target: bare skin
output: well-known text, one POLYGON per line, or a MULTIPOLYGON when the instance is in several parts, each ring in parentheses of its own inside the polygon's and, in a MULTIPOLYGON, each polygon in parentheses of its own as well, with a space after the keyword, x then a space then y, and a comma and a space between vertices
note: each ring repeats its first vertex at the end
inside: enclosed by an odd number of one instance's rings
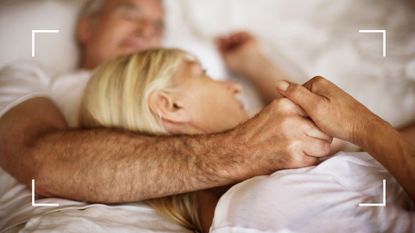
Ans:
POLYGON ((268 104, 274 99, 281 96, 275 91, 274 85, 278 80, 289 79, 289 77, 281 70, 277 67, 261 52, 256 38, 248 32, 238 32, 217 38, 217 46, 227 67, 234 73, 249 80, 256 88, 261 96, 264 103, 268 104))
MULTIPOLYGON (((377 160, 393 175, 406 191, 414 202, 415 200, 415 189, 413 185, 415 181, 415 146, 411 144, 392 127, 386 122, 368 110, 368 109, 339 88, 323 78, 317 77, 304 84, 304 86, 283 81, 278 84, 278 88, 281 95, 285 96, 301 106, 324 132, 360 146, 370 154, 377 160), (378 135, 376 138, 372 135, 378 135)), ((208 232, 213 220, 215 208, 221 196, 229 187, 207 190, 198 192, 198 204, 200 209, 199 214, 203 230, 203 232, 208 232)))
POLYGON ((111 129, 95 129, 89 130, 69 129, 59 109, 47 98, 35 98, 27 101, 13 108, 0 119, 0 161, 2 168, 22 183, 29 185, 33 177, 37 180, 36 192, 44 196, 55 196, 91 202, 112 203, 129 202, 142 200, 231 184, 257 175, 268 174, 278 169, 310 166, 317 162, 316 158, 301 153, 307 150, 311 156, 325 156, 329 151, 329 142, 323 143, 318 139, 308 136, 306 141, 303 135, 296 131, 286 130, 294 124, 301 129, 311 130, 310 123, 298 114, 298 109, 277 100, 271 103, 262 113, 235 129, 219 134, 198 136, 153 137, 111 129))
MULTIPOLYGON (((248 116, 247 112, 241 105, 237 97, 242 90, 240 86, 235 83, 227 81, 218 81, 213 79, 205 72, 200 64, 194 61, 186 61, 182 63, 174 77, 173 81, 174 85, 170 87, 168 92, 161 90, 152 93, 148 105, 154 114, 158 113, 164 127, 170 134, 202 134, 218 132, 229 129, 247 120, 248 116), (208 114, 213 112, 216 114, 208 114)), ((284 115, 298 114, 303 117, 295 117, 288 121, 285 127, 288 127, 293 135, 302 136, 303 140, 296 143, 303 144, 305 143, 311 145, 308 148, 304 147, 305 151, 297 150, 298 146, 294 144, 290 146, 299 156, 310 155, 314 155, 317 151, 313 148, 311 144, 314 140, 310 140, 310 136, 315 139, 319 138, 322 146, 326 145, 328 150, 332 138, 313 127, 313 123, 307 120, 304 112, 292 102, 284 97, 274 102, 287 110, 284 115), (303 123, 309 122, 309 126, 304 128, 303 123)), ((211 225, 216 205, 220 197, 230 186, 226 187, 214 188, 196 192, 198 199, 198 208, 200 219, 204 232, 208 232, 211 225)), ((262 130, 251 136, 251 138, 261 137, 262 130)), ((260 156, 259 151, 251 156, 260 156)))
POLYGON ((107 0, 99 12, 93 15, 89 15, 81 18, 77 30, 77 34, 78 40, 83 50, 81 64, 81 68, 88 69, 93 69, 102 63, 121 55, 129 54, 147 49, 161 46, 162 38, 164 34, 164 10, 159 0, 107 0))
POLYGON ((369 153, 378 161, 393 175, 408 194, 414 202, 415 200, 415 158, 415 146, 407 140, 396 130, 389 124, 371 112, 360 103, 332 83, 325 79, 320 77, 316 77, 308 82, 303 86, 287 82, 279 82, 278 87, 280 94, 290 99, 302 107, 319 127, 321 129, 328 134, 353 143, 359 146, 369 153))
MULTIPOLYGON (((0 118, 0 166, 22 183, 29 185, 33 177, 37 180, 36 192, 44 196, 54 196, 91 202, 114 203, 136 201, 231 184, 256 175, 268 174, 278 169, 309 166, 316 163, 317 157, 326 155, 328 145, 313 137, 304 138, 302 134, 290 130, 294 124, 300 129, 319 129, 300 114, 298 108, 283 101, 274 101, 258 116, 232 130, 214 135, 204 136, 153 137, 112 129, 70 129, 59 109, 48 98, 35 98, 17 105, 0 118), (167 162, 174 159, 174 166, 167 162)), ((81 67, 88 69, 117 56, 160 46, 163 30, 164 12, 158 0, 107 0, 100 11, 94 15, 81 18, 77 33, 83 51, 81 67)))
POLYGON ((412 123, 406 126, 401 128, 399 131, 403 137, 407 139, 408 141, 414 145, 415 145, 415 122, 412 122, 412 123))
MULTIPOLYGON (((229 70, 252 83, 261 97, 263 104, 267 104, 276 98, 280 98, 279 93, 275 91, 275 85, 280 80, 288 80, 290 79, 288 75, 272 63, 260 50, 257 39, 251 34, 247 32, 236 32, 225 36, 218 37, 216 43, 222 57, 229 70)), ((345 141, 338 139, 334 139, 331 145, 331 155, 343 150, 347 150, 347 145, 345 141)))

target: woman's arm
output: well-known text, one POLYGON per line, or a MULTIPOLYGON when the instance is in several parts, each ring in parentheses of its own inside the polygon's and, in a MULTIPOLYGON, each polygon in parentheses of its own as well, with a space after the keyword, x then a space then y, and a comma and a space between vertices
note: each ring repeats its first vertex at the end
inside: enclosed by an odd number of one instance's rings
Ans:
POLYGON ((356 131, 357 143, 360 146, 370 154, 386 168, 396 179, 415 202, 415 146, 407 140, 396 130, 388 123, 380 119, 367 122, 367 130, 356 131))
POLYGON ((364 106, 331 82, 321 77, 315 77, 303 86, 283 81, 278 84, 278 88, 281 94, 292 100, 304 109, 321 130, 330 135, 353 143, 361 147, 369 153, 385 167, 397 180, 411 197, 414 202, 415 200, 415 146, 411 144, 396 130, 383 120, 374 114, 364 106))
POLYGON ((415 145, 415 122, 412 122, 411 124, 399 130, 399 131, 403 137, 407 139, 411 144, 415 145))
POLYGON ((251 82, 255 87, 263 100, 264 104, 267 104, 280 95, 275 91, 275 83, 279 80, 290 79, 283 71, 279 69, 261 52, 257 41, 255 37, 249 33, 245 32, 236 32, 238 33, 233 33, 227 36, 218 38, 217 45, 220 52, 226 65, 232 72, 245 78, 251 82))

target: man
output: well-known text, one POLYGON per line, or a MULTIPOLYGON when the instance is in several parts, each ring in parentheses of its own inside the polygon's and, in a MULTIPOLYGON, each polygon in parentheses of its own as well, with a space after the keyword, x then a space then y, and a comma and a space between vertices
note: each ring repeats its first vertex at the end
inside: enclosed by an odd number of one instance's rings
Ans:
MULTIPOLYGON (((1 116, 0 121, 0 166, 23 184, 29 185, 32 179, 36 179, 36 192, 44 196, 55 196, 91 202, 116 203, 136 201, 231 184, 257 175, 268 174, 278 169, 308 166, 317 162, 317 157, 328 155, 331 138, 323 134, 303 113, 301 109, 286 104, 286 100, 275 100, 253 119, 234 129, 220 134, 200 136, 154 137, 112 129, 98 129, 86 130, 74 128, 82 92, 89 77, 89 73, 83 72, 54 79, 36 66, 29 64, 4 69, 0 75, 1 116), (174 157, 175 164, 164 164, 166 157, 174 157)), ((163 23, 164 13, 159 0, 109 0, 92 2, 85 10, 78 27, 78 37, 82 50, 81 68, 92 69, 101 63, 117 56, 159 46, 163 33, 163 23)), ((229 38, 222 42, 221 52, 225 55, 243 48, 245 44, 241 38, 229 38)), ((235 62, 234 67, 249 65, 244 63, 235 62)))

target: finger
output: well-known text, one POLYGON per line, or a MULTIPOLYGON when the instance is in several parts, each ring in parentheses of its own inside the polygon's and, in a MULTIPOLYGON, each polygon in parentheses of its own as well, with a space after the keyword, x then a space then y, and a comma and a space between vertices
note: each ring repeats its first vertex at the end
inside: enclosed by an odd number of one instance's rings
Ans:
POLYGON ((300 106, 309 115, 313 115, 309 113, 313 113, 315 107, 321 100, 322 97, 318 95, 313 93, 309 90, 303 86, 298 84, 287 82, 289 81, 279 81, 277 84, 277 89, 281 95, 289 99, 300 106))
POLYGON ((312 92, 321 96, 328 96, 329 92, 328 90, 332 88, 328 88, 327 86, 329 83, 329 81, 320 76, 315 76, 317 77, 314 77, 302 85, 312 92))
POLYGON ((300 116, 304 118, 308 118, 309 117, 307 113, 299 106, 288 98, 280 98, 273 101, 274 104, 275 102, 275 108, 285 112, 286 113, 292 113, 300 116))
POLYGON ((297 166, 300 167, 305 167, 317 165, 319 162, 319 157, 307 155, 304 151, 301 159, 301 166, 297 166))
POLYGON ((313 122, 309 121, 308 126, 308 127, 305 132, 306 135, 310 137, 317 138, 315 139, 319 139, 329 142, 327 143, 332 143, 333 139, 334 138, 330 136, 321 131, 313 122))
POLYGON ((314 157, 322 157, 327 156, 330 152, 331 150, 330 143, 324 140, 319 139, 312 137, 307 137, 307 138, 303 143, 303 151, 306 155, 314 157))

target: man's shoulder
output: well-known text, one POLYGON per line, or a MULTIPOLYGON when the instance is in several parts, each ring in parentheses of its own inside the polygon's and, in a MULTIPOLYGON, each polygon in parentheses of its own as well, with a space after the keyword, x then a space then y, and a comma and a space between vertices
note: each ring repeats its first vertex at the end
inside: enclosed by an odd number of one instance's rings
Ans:
POLYGON ((9 70, 37 70, 45 72, 49 72, 46 68, 38 62, 33 60, 25 59, 19 59, 21 60, 16 60, 6 64, 2 66, 0 70, 1 72, 9 70))
POLYGON ((4 80, 5 79, 14 79, 25 78, 25 79, 29 78, 42 79, 46 81, 45 79, 51 79, 52 75, 51 71, 50 71, 43 66, 37 62, 32 60, 18 60, 10 63, 4 66, 0 69, 0 79, 4 80))
POLYGON ((10 63, 0 68, 0 80, 5 80, 3 79, 12 80, 24 79, 28 81, 30 80, 34 80, 42 82, 47 82, 49 83, 57 79, 62 79, 71 78, 74 76, 80 76, 86 78, 90 76, 90 72, 83 70, 75 70, 61 74, 54 71, 48 68, 36 61, 32 60, 25 59, 23 60, 17 60, 10 63))

